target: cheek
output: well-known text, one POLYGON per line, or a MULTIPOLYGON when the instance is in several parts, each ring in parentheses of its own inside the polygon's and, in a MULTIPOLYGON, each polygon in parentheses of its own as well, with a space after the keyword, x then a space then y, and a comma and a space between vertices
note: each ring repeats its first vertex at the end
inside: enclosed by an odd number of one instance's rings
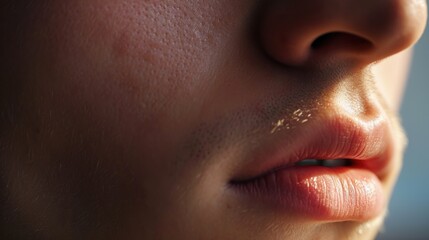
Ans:
POLYGON ((110 159, 109 168, 113 171, 121 163, 115 159, 130 159, 130 169, 151 169, 143 174, 156 175, 154 169, 163 169, 171 162, 184 137, 192 128, 194 123, 199 121, 202 107, 207 99, 206 89, 211 89, 214 68, 220 64, 217 49, 222 49, 221 39, 225 40, 223 33, 227 31, 225 22, 235 16, 218 10, 225 7, 218 3, 213 3, 209 8, 200 3, 168 3, 163 5, 162 1, 104 1, 100 0, 86 1, 81 0, 50 4, 32 29, 26 45, 31 59, 27 64, 33 81, 26 81, 26 94, 35 107, 28 107, 28 114, 53 132, 52 141, 65 148, 72 149, 85 148, 85 154, 93 156, 91 161, 97 166, 97 158, 110 159), (79 136, 70 138, 73 134, 79 136))
POLYGON ((395 55, 376 64, 373 72, 375 76, 377 86, 379 87, 380 91, 386 100, 389 107, 397 112, 399 109, 408 74, 409 66, 412 54, 412 50, 410 49, 395 55))

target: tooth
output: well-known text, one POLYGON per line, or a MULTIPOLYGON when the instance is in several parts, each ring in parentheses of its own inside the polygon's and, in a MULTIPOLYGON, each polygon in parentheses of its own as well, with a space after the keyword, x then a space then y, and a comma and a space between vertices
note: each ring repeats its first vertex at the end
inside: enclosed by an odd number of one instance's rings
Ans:
POLYGON ((321 160, 313 159, 306 159, 301 161, 300 161, 295 165, 302 166, 318 166, 322 165, 322 161, 321 160))
POLYGON ((349 166, 350 164, 350 160, 348 159, 305 159, 301 161, 300 161, 295 164, 297 166, 321 166, 333 168, 334 167, 349 166))
POLYGON ((347 166, 349 162, 347 159, 331 159, 329 160, 324 160, 322 164, 323 166, 328 167, 334 167, 347 166))

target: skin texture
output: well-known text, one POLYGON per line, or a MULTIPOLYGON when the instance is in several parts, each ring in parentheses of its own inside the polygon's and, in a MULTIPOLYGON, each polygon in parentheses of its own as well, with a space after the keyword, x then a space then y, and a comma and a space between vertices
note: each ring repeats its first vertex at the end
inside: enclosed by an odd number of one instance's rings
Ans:
POLYGON ((382 223, 383 212, 377 218, 336 222, 322 222, 276 212, 242 202, 228 186, 248 162, 248 156, 259 144, 274 141, 271 134, 272 124, 295 109, 313 109, 314 118, 322 118, 328 114, 345 113, 363 121, 380 118, 387 122, 393 133, 391 168, 381 180, 385 194, 389 196, 399 172, 405 140, 396 117, 406 76, 411 48, 423 31, 426 20, 426 1, 420 0, 303 0, 265 1, 234 0, 121 0, 30 1, 14 0, 1 5, 0 159, 1 163, 1 239, 336 239, 373 239, 382 223))

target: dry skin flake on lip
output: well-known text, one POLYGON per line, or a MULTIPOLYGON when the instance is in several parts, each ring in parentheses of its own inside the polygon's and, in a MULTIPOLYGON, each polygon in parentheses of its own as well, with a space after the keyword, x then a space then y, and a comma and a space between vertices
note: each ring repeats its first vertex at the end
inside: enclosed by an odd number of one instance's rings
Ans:
POLYGON ((277 121, 272 123, 272 127, 270 133, 272 134, 278 131, 280 131, 284 129, 289 130, 295 128, 295 124, 297 123, 301 123, 303 124, 309 122, 309 121, 312 116, 311 109, 305 110, 300 109, 302 108, 298 108, 292 113, 290 117, 286 117, 278 120, 277 121))

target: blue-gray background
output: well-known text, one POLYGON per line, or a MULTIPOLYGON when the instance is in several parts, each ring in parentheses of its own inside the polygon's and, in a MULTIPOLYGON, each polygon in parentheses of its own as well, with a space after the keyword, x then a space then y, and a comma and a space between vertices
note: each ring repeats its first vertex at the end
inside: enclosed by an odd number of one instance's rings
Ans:
POLYGON ((385 227, 384 233, 380 234, 378 240, 429 240, 429 147, 428 141, 429 139, 429 29, 427 29, 420 42, 416 46, 410 76, 401 111, 402 121, 409 139, 409 144, 405 156, 404 166, 393 196, 390 206, 390 212, 385 227))

